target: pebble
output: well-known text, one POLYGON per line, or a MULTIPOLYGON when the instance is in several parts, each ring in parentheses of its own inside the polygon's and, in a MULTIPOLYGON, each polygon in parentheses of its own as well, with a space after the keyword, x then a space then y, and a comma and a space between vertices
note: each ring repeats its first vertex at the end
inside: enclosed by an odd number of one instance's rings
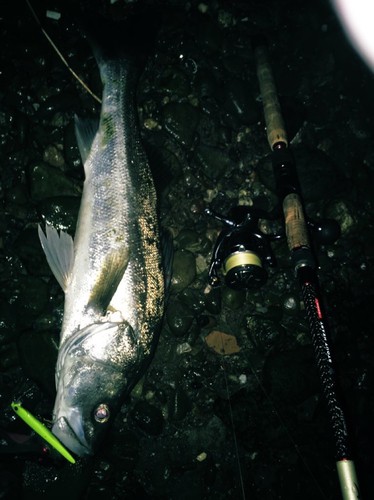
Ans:
MULTIPOLYGON (((262 111, 259 105, 254 98, 254 94, 251 90, 251 86, 249 83, 237 78, 228 79, 225 89, 225 98, 224 107, 229 116, 230 117, 244 125, 252 125, 257 123, 261 118, 261 113, 262 111)), ((230 126, 230 118, 228 121, 230 126)))
POLYGON ((230 166, 232 162, 226 150, 224 149, 209 146, 201 144, 195 148, 195 156, 202 171, 208 178, 213 179, 220 179, 230 166))
POLYGON ((167 103, 162 109, 162 115, 163 125, 166 131, 180 144, 184 146, 189 147, 193 144, 195 133, 199 120, 199 109, 186 103, 167 103))
POLYGON ((18 341, 18 347, 21 365, 25 375, 37 383, 52 399, 55 395, 55 369, 58 351, 59 335, 58 333, 35 331, 29 331, 21 335, 18 341))
POLYGON ((184 391, 179 385, 175 391, 174 391, 170 401, 169 408, 169 415, 172 420, 182 420, 191 409, 192 407, 191 401, 185 391, 184 391))
POLYGON ((284 403, 299 403, 320 392, 320 382, 313 347, 309 346, 301 346, 296 349, 292 349, 285 351, 279 351, 267 357, 263 369, 264 383, 274 401, 281 401, 284 403))
POLYGON ((293 293, 287 293, 281 297, 281 303, 282 309, 284 313, 290 316, 297 316, 300 310, 300 300, 299 296, 293 293))
POLYGON ((151 405, 145 401, 138 401, 135 406, 131 412, 131 416, 134 421, 139 428, 145 432, 150 435, 158 435, 162 433, 164 424, 164 419, 161 411, 157 408, 151 405))
POLYGON ((80 196, 80 189, 59 170, 43 162, 38 162, 30 165, 28 170, 30 185, 30 194, 34 201, 39 201, 46 198, 65 195, 66 196, 80 196))
POLYGON ((183 337, 187 333, 189 329, 192 324, 194 318, 194 314, 192 310, 187 306, 178 301, 174 301, 169 303, 166 312, 166 317, 168 325, 170 329, 174 336, 179 337, 183 337))
POLYGON ((246 295, 245 292, 237 290, 232 289, 228 287, 225 287, 222 292, 222 300, 225 305, 229 308, 233 310, 239 309, 244 303, 246 295))
POLYGON ((195 259, 194 255, 190 252, 186 250, 180 249, 174 253, 172 276, 170 290, 172 294, 176 294, 180 292, 186 288, 194 281, 196 274, 196 268, 195 259))
POLYGON ((77 221, 81 198, 74 196, 53 196, 39 201, 37 205, 38 212, 45 222, 46 223, 51 225, 57 229, 62 230, 71 234, 74 235, 77 221))
POLYGON ((253 343, 260 353, 264 354, 266 353, 275 346, 280 344, 285 339, 285 330, 281 325, 258 314, 247 317, 246 321, 247 325, 249 338, 253 343))

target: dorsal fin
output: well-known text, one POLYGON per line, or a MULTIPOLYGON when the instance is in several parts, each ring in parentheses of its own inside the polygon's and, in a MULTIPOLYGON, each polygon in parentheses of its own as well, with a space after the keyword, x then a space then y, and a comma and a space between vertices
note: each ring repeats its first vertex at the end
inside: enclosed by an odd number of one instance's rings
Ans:
POLYGON ((40 226, 38 224, 38 233, 41 244, 52 272, 64 291, 66 292, 73 265, 74 257, 73 239, 70 235, 60 230, 60 235, 53 226, 46 224, 46 236, 40 226))

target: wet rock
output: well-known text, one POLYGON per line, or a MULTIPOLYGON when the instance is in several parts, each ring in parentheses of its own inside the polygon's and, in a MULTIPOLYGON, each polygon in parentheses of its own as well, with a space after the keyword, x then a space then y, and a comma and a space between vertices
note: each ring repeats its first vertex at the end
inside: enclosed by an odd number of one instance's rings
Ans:
POLYGON ((148 130, 152 130, 159 129, 160 127, 159 123, 154 119, 152 118, 146 118, 143 123, 144 127, 148 130))
POLYGON ((29 274, 36 276, 50 276, 51 272, 44 253, 42 249, 36 228, 27 228, 19 234, 14 244, 14 251, 20 258, 24 264, 29 274))
POLYGON ((64 112, 72 110, 78 110, 81 106, 78 95, 74 93, 66 92, 62 92, 48 98, 42 102, 35 116, 36 120, 42 120, 50 123, 54 115, 59 112, 64 112))
POLYGON ((250 85, 249 83, 238 79, 231 79, 226 83, 225 92, 226 96, 225 98, 224 107, 229 116, 230 117, 244 125, 252 125, 258 122, 261 118, 261 110, 259 105, 256 101, 250 85))
POLYGON ((187 288, 181 292, 178 296, 178 300, 182 303, 186 305, 195 315, 199 315, 203 311, 205 307, 205 303, 203 298, 197 291, 187 288))
POLYGON ((17 347, 15 342, 6 345, 0 348, 0 372, 7 371, 11 368, 15 366, 19 366, 19 360, 17 347))
POLYGON ((80 196, 80 189, 59 170, 43 162, 37 162, 30 165, 28 169, 30 190, 31 197, 36 201, 51 197, 60 196, 80 196))
POLYGON ((228 287, 225 287, 222 291, 222 300, 225 306, 226 306, 233 310, 239 309, 244 303, 246 295, 243 291, 234 290, 228 287))
MULTIPOLYGON (((325 198, 328 199, 331 197, 331 192, 340 192, 344 184, 332 159, 325 153, 319 149, 299 148, 294 148, 292 151, 295 161, 298 175, 303 195, 304 201, 318 201, 325 198)), ((260 161, 258 167, 258 171, 261 181, 270 191, 275 192, 275 180, 270 155, 260 161)), ((332 217, 326 214, 327 217, 332 217)))
POLYGON ((183 250, 177 250, 174 255, 172 275, 171 284, 170 289, 171 293, 176 294, 180 292, 186 288, 192 283, 195 278, 196 274, 196 267, 194 255, 190 252, 182 249, 183 250))
POLYGON ((84 496, 91 479, 92 479, 93 463, 92 459, 78 460, 74 465, 67 462, 63 466, 57 469, 55 465, 41 467, 39 463, 31 461, 25 461, 22 476, 23 495, 27 496, 28 499, 33 500, 39 498, 50 498, 56 500, 66 500, 67 497, 70 500, 81 500, 84 496))
POLYGON ((217 24, 209 20, 209 18, 203 17, 205 18, 201 21, 198 36, 198 43, 205 49, 209 52, 214 52, 219 50, 221 46, 222 42, 222 32, 217 24))
POLYGON ((197 108, 185 103, 169 103, 162 108, 162 117, 165 130, 180 144, 189 148, 192 145, 199 120, 199 111, 197 108))
POLYGON ((224 126, 220 126, 217 131, 217 138, 219 143, 224 145, 231 144, 232 138, 232 132, 229 128, 224 126))
POLYGON ((26 114, 21 112, 14 108, 7 109, 7 121, 8 125, 12 128, 14 135, 17 139, 17 146, 20 148, 25 146, 28 137, 30 125, 30 121, 26 114))
POLYGON ((313 347, 311 346, 301 346, 299 348, 272 354, 266 359, 263 370, 264 380, 265 385, 270 391, 271 396, 276 401, 282 401, 288 403, 300 403, 320 391, 320 385, 313 347))
POLYGON ((202 239, 199 234, 195 231, 191 229, 183 229, 178 235, 175 239, 175 241, 181 249, 182 248, 188 250, 192 252, 197 252, 200 248, 202 239))
POLYGON ((201 479, 194 470, 190 472, 179 478, 173 485, 171 493, 171 500, 203 500, 204 496, 203 489, 201 483, 201 479))
POLYGON ((67 232, 74 236, 81 199, 79 197, 71 196, 55 196, 57 197, 52 197, 39 201, 37 205, 39 214, 47 224, 51 225, 57 229, 67 232))
POLYGON ((205 329, 209 329, 217 325, 217 321, 215 317, 214 316, 202 315, 197 318, 197 323, 200 327, 205 329))
POLYGON ((168 457, 163 453, 159 453, 157 457, 157 461, 152 467, 149 478, 150 482, 150 491, 158 496, 165 492, 165 490, 168 486, 172 475, 173 469, 173 465, 168 457))
POLYGON ((346 236, 353 232, 352 230, 356 227, 356 222, 355 211, 351 203, 344 200, 331 200, 325 208, 325 213, 326 217, 336 220, 340 226, 342 236, 346 236))
POLYGON ((155 395, 158 401, 163 405, 165 405, 167 402, 167 397, 165 391, 162 389, 158 389, 155 391, 155 395))
POLYGON ((298 344, 303 345, 310 344, 311 341, 309 325, 307 320, 302 318, 286 316, 282 322, 282 326, 290 333, 291 339, 294 339, 298 344))
POLYGON ((55 385, 55 369, 58 351, 59 335, 50 331, 44 332, 34 331, 30 331, 22 334, 18 341, 18 349, 21 365, 25 375, 37 383, 49 396, 53 398, 56 392, 55 385))
POLYGON ((113 431, 104 442, 103 454, 108 456, 112 460, 114 459, 116 467, 121 468, 121 471, 131 471, 134 469, 139 457, 140 452, 139 449, 139 439, 130 431, 122 429, 118 432, 113 431))
POLYGON ((25 221, 28 215, 28 211, 26 207, 14 204, 9 203, 7 206, 7 210, 8 214, 16 219, 17 219, 25 221))
POLYGON ((234 74, 239 75, 242 73, 243 69, 243 58, 239 56, 233 55, 228 55, 230 56, 225 56, 222 60, 222 62, 226 70, 234 74))
POLYGON ((181 355, 189 353, 192 351, 192 347, 191 346, 188 342, 184 342, 184 343, 178 345, 176 349, 176 353, 179 355, 181 355))
POLYGON ((177 301, 174 301, 169 304, 166 311, 166 318, 170 329, 174 336, 181 337, 185 335, 189 329, 191 325, 194 318, 194 313, 190 308, 183 304, 177 301))
POLYGON ((300 300, 299 296, 293 293, 287 293, 281 297, 281 303, 282 309, 284 313, 290 316, 297 316, 300 310, 300 300))
POLYGON ((26 204, 28 200, 26 187, 22 184, 21 185, 20 183, 16 185, 7 190, 5 195, 6 199, 8 202, 13 203, 17 205, 24 205, 26 204))
POLYGON ((280 324, 258 315, 254 315, 246 318, 246 322, 250 339, 253 343, 260 353, 266 353, 275 346, 280 344, 285 339, 285 330, 280 324))
POLYGON ((145 401, 139 401, 132 410, 131 415, 134 421, 139 428, 148 434, 153 435, 158 435, 162 433, 164 424, 164 419, 160 410, 145 401))
POLYGON ((228 154, 225 149, 216 148, 200 144, 195 150, 196 159, 204 174, 209 178, 214 179, 218 179, 222 176, 232 163, 232 162, 228 154))
POLYGON ((215 415, 224 423, 228 430, 234 425, 237 435, 239 435, 244 446, 246 446, 254 448, 260 434, 261 424, 261 415, 256 400, 246 390, 242 389, 230 397, 230 401, 220 398, 216 399, 213 407, 215 415), (251 418, 247 417, 251 414, 251 418))
POLYGON ((191 410, 192 406, 191 402, 188 396, 184 390, 179 386, 174 392, 171 398, 169 408, 169 415, 172 420, 180 420, 184 418, 187 413, 191 410))
POLYGON ((11 81, 18 72, 18 71, 11 61, 1 58, 0 63, 0 89, 3 90, 7 89, 10 81, 11 81))
POLYGON ((179 69, 170 67, 163 73, 160 84, 161 90, 167 93, 183 97, 189 95, 190 91, 190 85, 187 77, 185 73, 179 69))
POLYGON ((65 161, 61 151, 55 146, 53 145, 48 145, 45 149, 43 153, 43 161, 54 167, 60 167, 64 165, 65 161))
POLYGON ((187 342, 188 342, 190 346, 194 346, 196 342, 200 336, 201 332, 201 327, 198 323, 198 319, 197 322, 192 324, 191 329, 190 327, 189 333, 187 338, 187 342))
POLYGON ((42 315, 38 317, 35 321, 33 325, 34 328, 39 331, 52 330, 59 330, 61 325, 58 317, 54 315, 50 314, 42 314, 42 315))
POLYGON ((219 86, 217 81, 214 75, 210 70, 206 68, 202 68, 196 73, 194 81, 194 85, 196 90, 197 95, 202 98, 203 97, 213 97, 217 98, 217 93, 222 93, 219 86))
POLYGON ((268 307, 267 316, 267 318, 277 323, 278 322, 282 319, 283 313, 281 308, 274 305, 275 306, 272 306, 268 307))
POLYGON ((210 312, 212 314, 217 315, 220 313, 221 309, 221 289, 219 288, 211 288, 211 289, 208 293, 204 294, 205 304, 206 310, 210 312))
POLYGON ((291 254, 288 247, 287 241, 283 240, 280 240, 273 243, 272 247, 276 258, 277 264, 280 268, 288 268, 292 267, 291 254))
POLYGON ((42 279, 30 276, 19 276, 12 280, 3 282, 0 286, 0 296, 6 299, 7 302, 17 308, 20 324, 25 325, 30 324, 46 307, 49 301, 49 287, 42 279))
MULTIPOLYGON (((194 200, 191 204, 190 208, 191 212, 195 215, 199 215, 203 213, 206 207, 206 205, 204 199, 200 198, 201 199, 194 200)), ((202 247, 202 251, 204 251, 206 247, 202 247)), ((204 241, 205 246, 206 245, 206 241, 204 241)))
POLYGON ((18 335, 17 328, 18 323, 17 318, 17 311, 16 307, 11 304, 6 303, 5 301, 0 301, 0 346, 8 344, 16 340, 18 335))

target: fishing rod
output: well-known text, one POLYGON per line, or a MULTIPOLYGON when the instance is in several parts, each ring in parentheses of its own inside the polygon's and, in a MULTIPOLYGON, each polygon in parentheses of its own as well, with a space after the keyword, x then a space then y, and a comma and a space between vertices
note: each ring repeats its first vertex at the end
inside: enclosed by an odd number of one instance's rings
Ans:
POLYGON ((249 290, 258 288, 266 281, 267 275, 264 263, 271 267, 275 266, 275 259, 269 242, 286 236, 294 271, 300 287, 304 303, 324 396, 326 400, 335 442, 336 464, 343 500, 357 500, 361 497, 354 463, 348 440, 347 426, 341 403, 338 397, 334 369, 327 334, 327 323, 323 310, 319 289, 316 265, 309 238, 309 230, 317 233, 321 242, 331 244, 339 237, 340 229, 336 221, 325 219, 317 223, 308 219, 305 213, 300 185, 293 156, 289 147, 286 129, 282 115, 272 70, 268 56, 266 37, 258 36, 252 42, 257 68, 257 73, 263 105, 268 140, 272 153, 272 162, 276 183, 276 189, 284 220, 285 234, 275 235, 266 235, 257 228, 259 219, 273 220, 279 215, 275 212, 271 214, 252 207, 233 207, 227 218, 210 209, 205 212, 226 225, 217 240, 209 270, 209 281, 212 286, 219 285, 219 270, 224 275, 226 285, 239 290, 249 290))
MULTIPOLYGON (((276 181, 276 189, 279 201, 282 206, 287 240, 295 273, 298 280, 307 315, 308 322, 320 377, 335 440, 337 469, 343 500, 356 500, 360 498, 359 486, 348 440, 347 427, 343 410, 337 394, 335 375, 327 334, 327 322, 322 309, 315 261, 310 243, 307 219, 305 214, 301 191, 293 156, 288 146, 288 140, 279 102, 271 66, 269 60, 266 39, 262 37, 258 37, 253 40, 253 47, 257 69, 257 73, 263 104, 267 133, 268 142, 272 151, 272 159, 273 169, 276 181)), ((327 226, 332 227, 330 222, 327 226)))

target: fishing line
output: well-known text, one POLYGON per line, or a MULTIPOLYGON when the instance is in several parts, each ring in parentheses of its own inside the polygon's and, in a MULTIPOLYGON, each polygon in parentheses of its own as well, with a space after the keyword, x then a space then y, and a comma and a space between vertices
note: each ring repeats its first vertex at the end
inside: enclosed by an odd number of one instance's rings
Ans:
POLYGON ((319 485, 316 478, 313 473, 308 464, 301 453, 297 444, 293 438, 291 433, 285 423, 281 415, 278 411, 262 383, 254 369, 253 369, 249 360, 247 356, 243 352, 243 357, 247 360, 248 366, 260 387, 270 405, 273 412, 276 415, 284 429, 293 446, 314 483, 317 488, 321 494, 323 498, 327 500, 327 498, 323 491, 319 485))
POLYGON ((97 102, 102 103, 101 99, 93 93, 90 89, 84 82, 75 72, 70 66, 69 64, 48 34, 44 29, 37 15, 29 1, 30 0, 25 0, 35 20, 39 26, 42 32, 54 49, 63 63, 77 80, 83 87, 97 102))
MULTIPOLYGON (((304 466, 322 497, 326 500, 328 499, 321 488, 308 464, 301 453, 297 444, 293 438, 291 433, 285 423, 266 390, 257 374, 252 366, 249 358, 242 349, 241 354, 246 361, 251 372, 270 405, 273 412, 276 415, 284 429, 289 439, 296 451, 304 466)), ((237 458, 239 466, 239 474, 242 481, 242 474, 237 443, 235 428, 229 391, 226 371, 222 359, 221 365, 224 371, 224 376, 228 398, 230 415, 234 435, 234 439, 237 452, 237 458)), ((222 345, 222 349, 224 352, 224 346, 222 332, 220 336, 222 345)), ((235 336, 233 331, 229 328, 231 335, 235 336)))
MULTIPOLYGON (((230 395, 229 390, 227 375, 224 362, 222 358, 221 363, 221 367, 223 371, 226 390, 228 401, 230 418, 232 427, 236 456, 238 467, 239 476, 242 493, 243 499, 245 500, 246 498, 245 494, 243 478, 242 471, 239 454, 239 450, 237 441, 236 432, 234 421, 230 395)), ((220 332, 220 337, 222 346, 222 350, 224 353, 224 344, 223 339, 222 332, 220 332)))

